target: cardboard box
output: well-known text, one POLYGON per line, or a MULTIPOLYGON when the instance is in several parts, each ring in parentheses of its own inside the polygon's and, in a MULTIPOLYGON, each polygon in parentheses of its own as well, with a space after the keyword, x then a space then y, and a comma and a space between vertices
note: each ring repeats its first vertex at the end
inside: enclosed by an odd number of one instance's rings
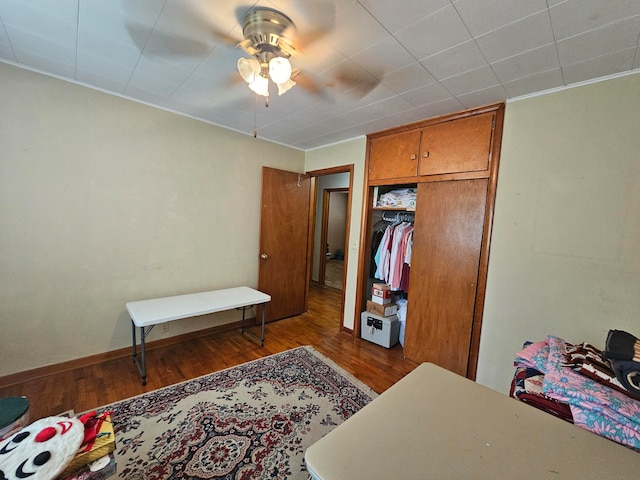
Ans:
POLYGON ((87 465, 85 465, 75 472, 64 478, 64 480, 103 480, 116 474, 117 470, 117 465, 113 451, 105 456, 87 465))
POLYGON ((390 290, 390 286, 388 284, 382 283, 373 283, 372 289, 382 290, 390 290))
POLYGON ((361 337, 366 340, 384 347, 389 348, 395 345, 399 340, 399 334, 400 324, 397 315, 386 317, 379 316, 369 312, 362 312, 361 317, 361 337))
POLYGON ((63 478, 77 471, 86 465, 98 459, 107 455, 115 450, 115 437, 113 425, 110 416, 108 416, 100 423, 96 438, 89 451, 82 451, 84 444, 80 450, 67 466, 60 477, 63 478))
POLYGON ((368 311, 377 315, 385 317, 394 315, 397 313, 398 307, 395 303, 391 303, 386 305, 380 305, 368 299, 367 304, 367 311, 368 311))
POLYGON ((372 296, 372 298, 371 300, 375 303, 379 305, 385 305, 390 304, 392 303, 392 299, 390 297, 386 298, 381 297, 377 296, 372 296))
POLYGON ((384 290, 374 288, 372 288, 372 296, 375 296, 385 298, 391 298, 392 294, 393 293, 389 290, 384 290))

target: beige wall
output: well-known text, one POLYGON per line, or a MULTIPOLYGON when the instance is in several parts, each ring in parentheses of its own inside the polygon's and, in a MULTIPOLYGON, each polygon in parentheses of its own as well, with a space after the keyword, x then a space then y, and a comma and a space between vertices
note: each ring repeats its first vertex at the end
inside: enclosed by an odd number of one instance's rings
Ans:
MULTIPOLYGON (((260 167, 264 165, 301 172, 354 164, 354 172, 343 325, 354 328, 355 298, 366 141, 364 137, 306 152, 301 152, 0 63, 0 319, 2 323, 0 376, 128 346, 131 328, 124 307, 125 301, 244 284, 256 286, 259 218, 260 167)), ((537 340, 554 333, 572 341, 603 342, 609 328, 623 328, 637 334, 640 305, 640 172, 638 126, 640 106, 640 74, 511 102, 507 107, 477 381, 506 393, 513 371, 513 356, 524 340, 537 340)), ((210 318, 173 322, 169 333, 151 332, 151 340, 238 319, 232 312, 210 318)))
MULTIPOLYGON (((305 153, 42 75, 0 63, 0 319, 2 323, 0 376, 129 346, 131 329, 124 307, 126 301, 240 285, 256 286, 262 165, 303 172, 305 153)), ((211 318, 172 322, 168 334, 152 331, 150 340, 237 320, 238 312, 228 312, 211 318)))
POLYGON ((573 342, 589 342, 602 348, 609 329, 623 329, 640 336, 640 151, 640 75, 636 74, 507 103, 485 308, 477 379, 481 383, 506 394, 513 374, 512 359, 525 340, 543 340, 549 333, 573 342))

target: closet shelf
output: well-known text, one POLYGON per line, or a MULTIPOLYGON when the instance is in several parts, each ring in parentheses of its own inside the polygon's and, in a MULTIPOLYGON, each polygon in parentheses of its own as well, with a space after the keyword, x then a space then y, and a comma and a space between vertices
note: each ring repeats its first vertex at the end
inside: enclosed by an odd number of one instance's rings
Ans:
POLYGON ((391 211, 410 212, 415 212, 415 208, 397 207, 377 206, 372 208, 374 209, 372 210, 385 211, 391 211))

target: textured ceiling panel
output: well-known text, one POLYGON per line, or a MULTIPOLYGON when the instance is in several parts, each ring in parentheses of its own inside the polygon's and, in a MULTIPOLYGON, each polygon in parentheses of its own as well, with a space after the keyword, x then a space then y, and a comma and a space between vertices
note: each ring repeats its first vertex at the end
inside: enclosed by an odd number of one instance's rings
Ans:
POLYGON ((265 0, 247 2, 236 0, 1 0, 0 5, 0 61, 48 74, 250 134, 256 126, 260 137, 306 150, 425 118, 637 69, 640 65, 640 2, 636 0, 347 0, 265 0), (303 54, 291 58, 292 65, 302 73, 293 79, 299 84, 280 97, 272 85, 268 108, 237 75, 236 60, 248 54, 235 46, 242 38, 241 18, 255 6, 278 9, 291 18, 298 28, 293 37, 303 54))

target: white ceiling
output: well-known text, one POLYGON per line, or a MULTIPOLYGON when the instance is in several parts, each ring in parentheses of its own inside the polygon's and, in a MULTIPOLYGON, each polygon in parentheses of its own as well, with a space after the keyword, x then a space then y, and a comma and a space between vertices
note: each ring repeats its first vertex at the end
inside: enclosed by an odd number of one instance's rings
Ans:
POLYGON ((250 134, 256 125, 259 137, 305 150, 430 117, 640 68, 640 0, 269 0, 252 1, 224 0, 0 0, 0 61, 38 71, 250 134), (236 62, 245 52, 230 45, 224 38, 243 38, 239 19, 254 4, 275 8, 292 18, 301 37, 311 37, 316 30, 325 33, 291 61, 322 89, 314 94, 298 85, 279 98, 273 91, 268 109, 244 84, 237 73, 236 62), (354 88, 353 78, 363 83, 354 88))

